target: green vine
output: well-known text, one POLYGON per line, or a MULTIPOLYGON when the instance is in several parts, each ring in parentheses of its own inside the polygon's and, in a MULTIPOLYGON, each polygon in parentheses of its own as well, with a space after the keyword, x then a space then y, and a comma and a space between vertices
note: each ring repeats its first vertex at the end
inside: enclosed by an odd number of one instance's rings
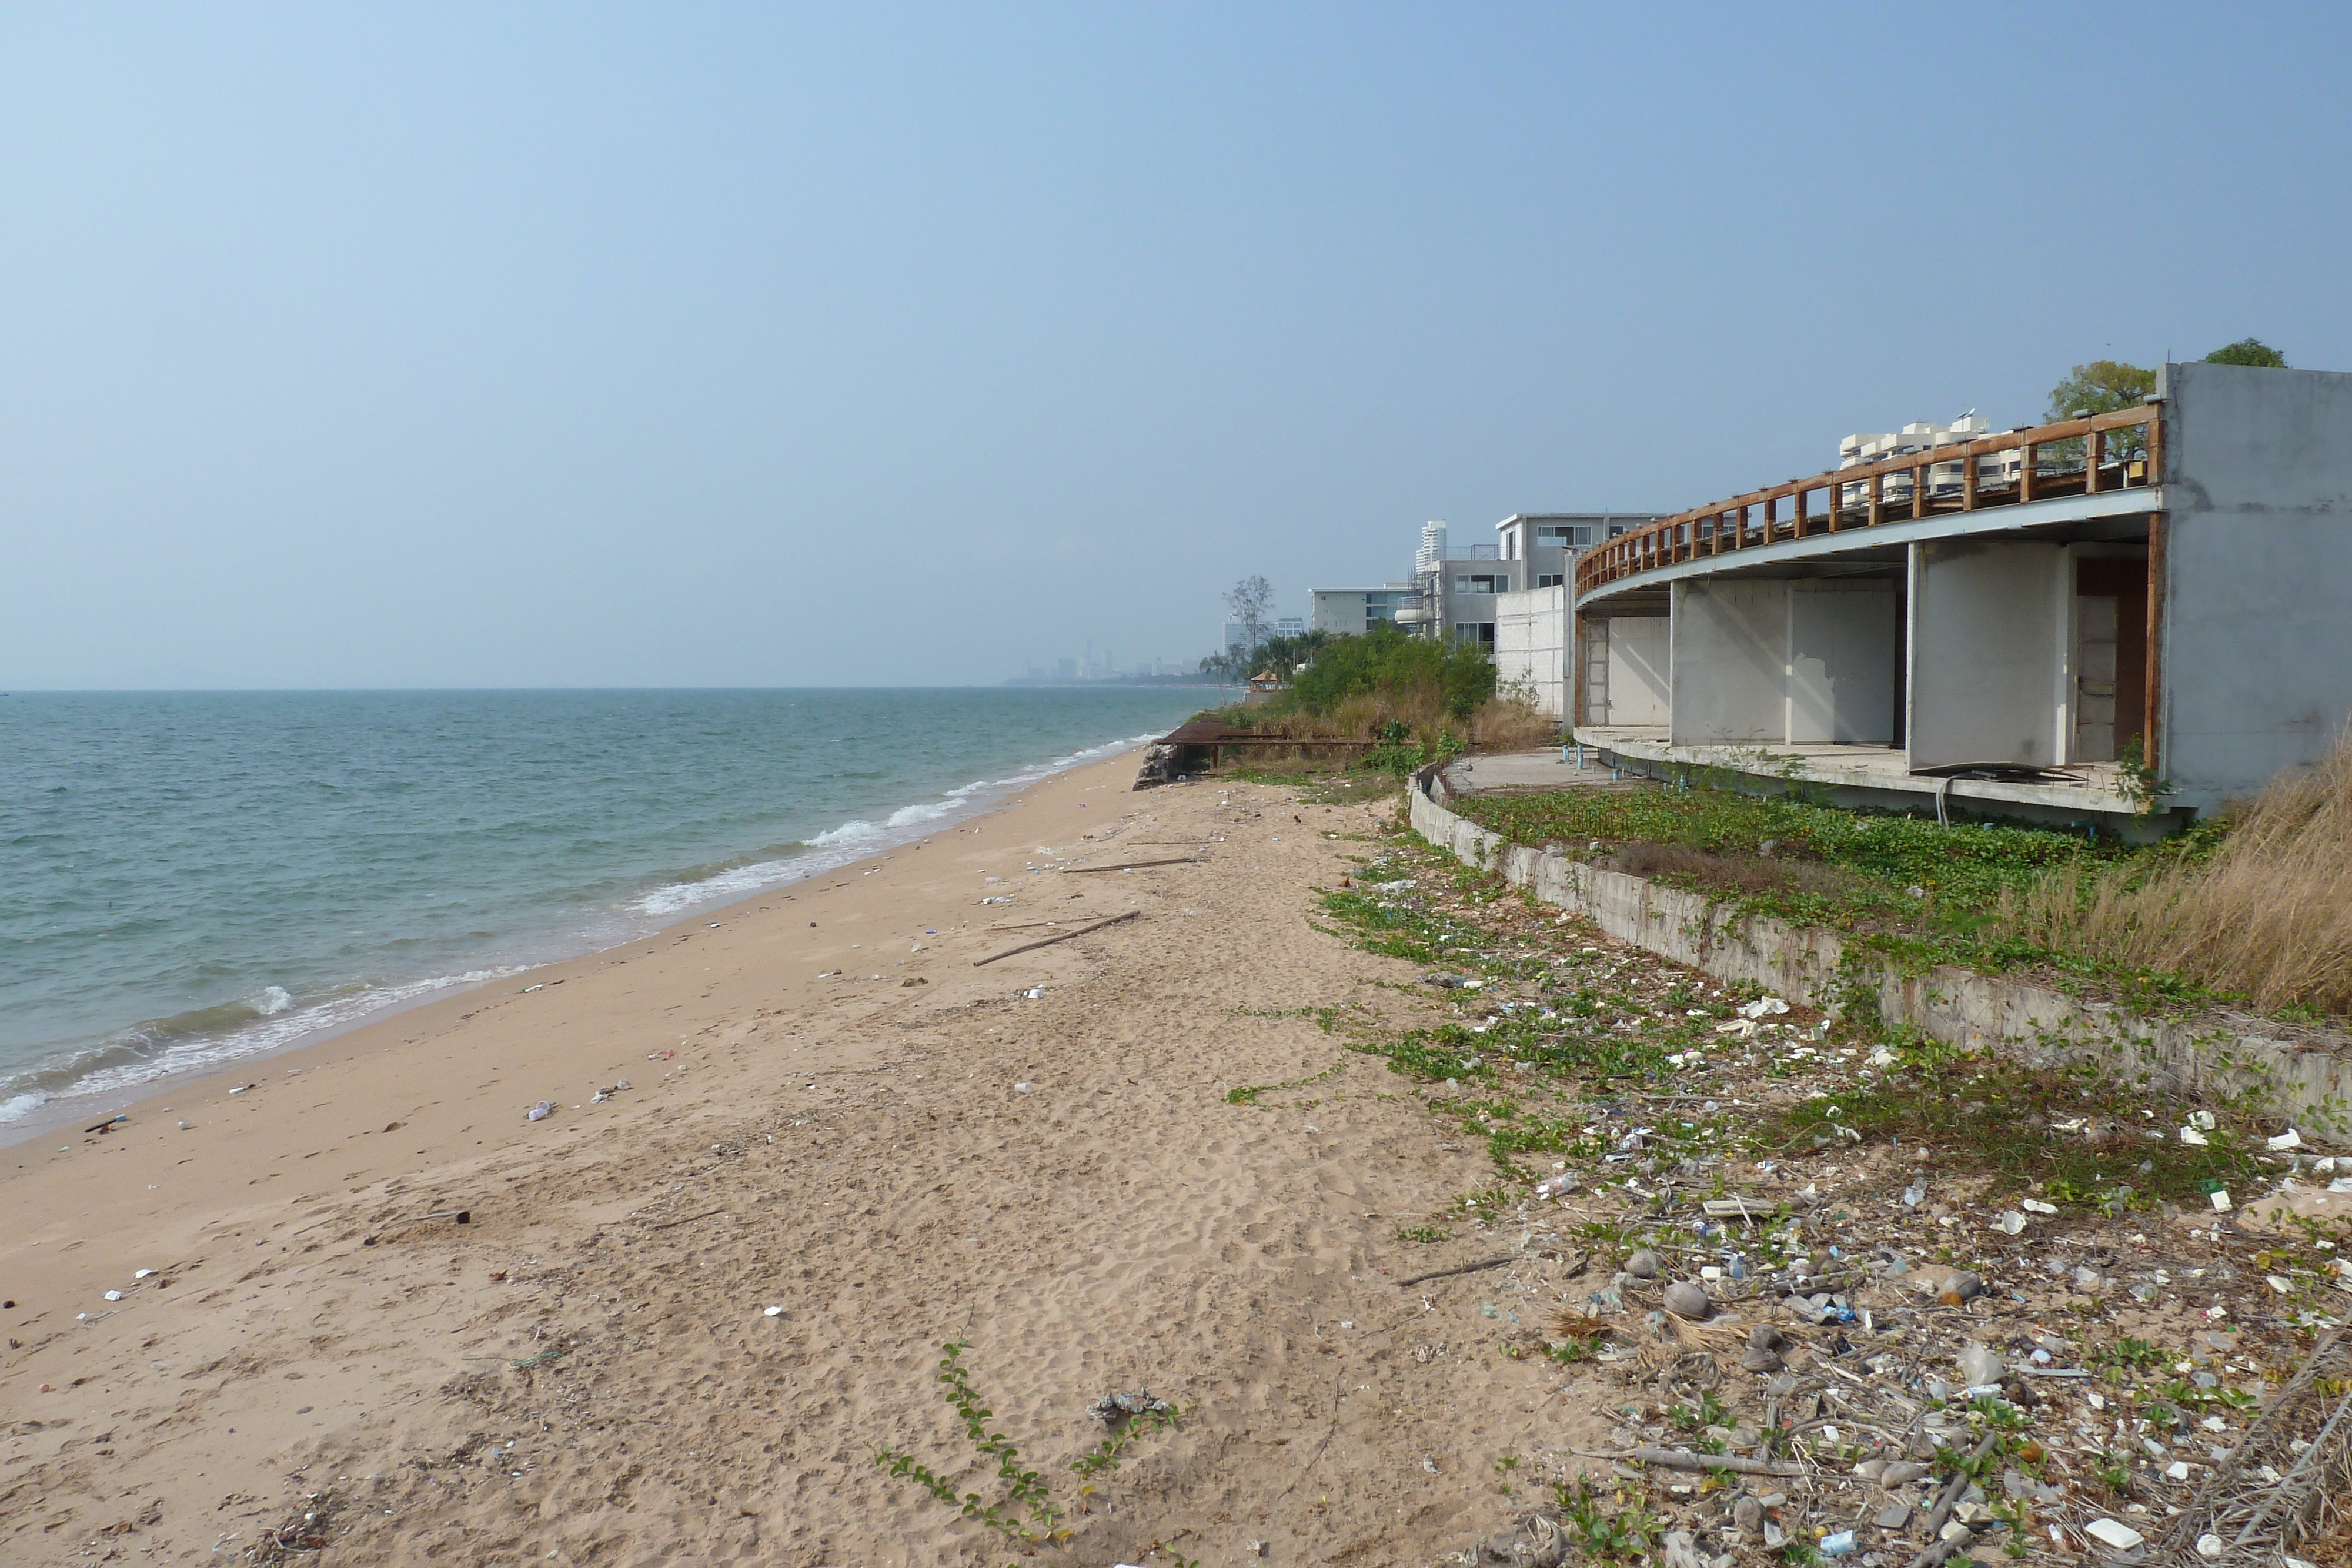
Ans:
POLYGON ((1344 1055, 1321 1071, 1297 1079, 1272 1084, 1238 1086, 1229 1091, 1225 1096, 1227 1103, 1236 1105, 1255 1105, 1263 1093, 1294 1090, 1334 1078, 1345 1071, 1347 1061, 1344 1055))
MULTIPOLYGON (((1160 1430, 1176 1427, 1182 1412, 1171 1409, 1151 1411, 1130 1417, 1121 1428, 1070 1464, 1069 1469, 1087 1481, 1098 1473, 1117 1469, 1126 1448, 1138 1437, 1160 1430)), ((1081 1487, 1081 1496, 1093 1491, 1091 1485, 1081 1487)))
POLYGON ((2146 756, 2141 737, 2134 736, 2125 745, 2118 758, 2121 791, 2132 803, 2137 813, 2143 816, 2150 815, 2177 789, 2172 781, 2162 778, 2146 756))
POLYGON ((1019 1451, 1003 1433, 990 1431, 986 1424, 994 1417, 971 1385, 969 1373, 960 1359, 969 1344, 961 1341, 944 1343, 938 1381, 946 1385, 945 1400, 956 1411, 975 1450, 984 1459, 996 1460, 998 1479, 1004 1483, 1004 1497, 994 1502, 986 1501, 978 1491, 959 1495, 954 1486, 908 1453, 885 1448, 875 1455, 874 1462, 891 1476, 911 1479, 941 1502, 1010 1539, 1025 1542, 1065 1538, 1071 1532, 1060 1530, 1062 1514, 1038 1471, 1023 1469, 1019 1451))

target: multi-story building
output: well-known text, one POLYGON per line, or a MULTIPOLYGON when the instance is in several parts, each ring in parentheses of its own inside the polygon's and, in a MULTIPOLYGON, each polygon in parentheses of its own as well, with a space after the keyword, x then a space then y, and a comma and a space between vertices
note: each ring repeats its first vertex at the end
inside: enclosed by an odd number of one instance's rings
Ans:
MULTIPOLYGON (((1416 575, 1422 592, 1421 613, 1409 622, 1428 635, 1443 633, 1493 648, 1496 643, 1498 617, 1504 613, 1502 595, 1563 585, 1580 551, 1655 519, 1653 514, 1570 513, 1562 514, 1516 514, 1497 524, 1496 545, 1449 545, 1444 523, 1425 525, 1416 575)), ((1397 615, 1399 624, 1408 624, 1407 615, 1397 615)))
MULTIPOLYGON (((1895 433, 1847 434, 1839 444, 1839 469, 1872 465, 1936 448, 1975 441, 1990 434, 1989 422, 1971 409, 1948 426, 1916 421, 1895 433)), ((1975 459, 1978 486, 1987 488, 2015 485, 2022 460, 2018 449, 1977 455, 1975 459)), ((1927 485, 1930 497, 1959 496, 1966 487, 1965 458, 1927 465, 1927 485)), ((1882 481, 1882 502, 1909 503, 1912 476, 1907 471, 1886 475, 1882 481)), ((1843 486, 1839 496, 1840 505, 1861 505, 1864 499, 1865 485, 1843 486)))
POLYGON ((1423 525, 1412 580, 1369 588, 1314 590, 1312 621, 1315 629, 1339 634, 1360 633, 1385 623, 1422 636, 1445 635, 1478 643, 1495 655, 1502 680, 1529 692, 1544 711, 1565 716, 1569 677, 1567 588, 1579 553, 1655 520, 1655 514, 1586 512, 1513 515, 1497 524, 1496 543, 1457 544, 1450 540, 1447 522, 1434 519, 1423 525))
POLYGON ((1399 610, 1419 603, 1420 589, 1413 582, 1391 582, 1376 588, 1318 589, 1312 591, 1311 629, 1336 634, 1361 634, 1381 624, 1394 624, 1399 610))

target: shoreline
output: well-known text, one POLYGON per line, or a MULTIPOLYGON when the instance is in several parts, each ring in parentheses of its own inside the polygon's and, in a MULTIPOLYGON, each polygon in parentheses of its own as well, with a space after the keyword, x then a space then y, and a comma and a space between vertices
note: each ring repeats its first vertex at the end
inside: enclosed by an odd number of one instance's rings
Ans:
POLYGON ((1070 771, 1132 756, 1150 742, 1143 737, 1127 737, 1090 747, 999 779, 980 780, 889 809, 878 822, 855 816, 800 841, 813 864, 770 879, 735 883, 720 892, 697 896, 690 890, 738 878, 764 865, 798 866, 801 860, 751 862, 718 872, 698 883, 661 883, 627 900, 624 909, 652 924, 608 941, 509 965, 483 966, 496 970, 477 979, 459 975, 383 982, 383 988, 425 988, 312 1026, 272 1043, 237 1050, 235 1034, 173 1043, 215 1048, 218 1053, 184 1066, 163 1066, 130 1086, 47 1090, 44 1102, 0 1123, 0 1155, 21 1144, 84 1125, 212 1077, 230 1077, 415 1009, 513 981, 553 967, 607 954, 762 896, 862 864, 944 829, 994 811, 1034 784, 1070 771), (933 814, 894 826, 897 819, 937 801, 950 802, 933 814), (640 906, 667 894, 669 906, 655 912, 640 906), (848 850, 845 859, 827 860, 825 850, 848 850), (856 829, 868 830, 849 840, 835 839, 856 829))
POLYGON ((1074 1504, 1075 1563, 1139 1562, 1182 1531, 1188 1555, 1234 1562, 1249 1540, 1303 1538, 1286 1561, 1327 1561, 1368 1538, 1379 1561, 1425 1561, 1492 1511, 1492 1453, 1555 1439, 1581 1420, 1548 1390, 1552 1370, 1477 1352, 1486 1320, 1395 1286, 1428 1265, 1397 1229, 1493 1178, 1483 1146, 1452 1139, 1406 1088, 1326 1030, 1422 1020, 1433 1007, 1401 960, 1366 953, 1315 919, 1316 903, 1393 820, 1393 803, 1305 804, 1281 786, 1201 781, 1137 793, 1126 755, 1039 780, 971 821, 611 950, 385 1018, 245 1074, 215 1075, 141 1101, 121 1132, 16 1147, 0 1176, 17 1228, 0 1246, 10 1349, 0 1375, 13 1469, 0 1479, 0 1555, 26 1563, 243 1552, 308 1512, 330 1518, 339 1563, 760 1562, 986 1567, 994 1540, 871 1462, 893 1448, 960 1476, 971 1464, 936 1386, 940 1343, 966 1340, 977 1385, 1041 1473, 1061 1475, 1102 1439, 1085 1406, 1110 1390, 1150 1388, 1188 1411, 1074 1504), (1264 1107, 1232 1096, 1242 1086, 1313 1082, 1308 1097, 1264 1107), (1335 1353, 1379 1395, 1334 1387, 1335 1353))

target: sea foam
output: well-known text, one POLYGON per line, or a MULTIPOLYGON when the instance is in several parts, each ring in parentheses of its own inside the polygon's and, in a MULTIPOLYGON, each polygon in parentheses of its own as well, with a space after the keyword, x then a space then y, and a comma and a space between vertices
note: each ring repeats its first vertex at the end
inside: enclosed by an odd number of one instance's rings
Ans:
POLYGON ((878 822, 858 817, 801 841, 806 853, 725 868, 707 876, 662 883, 628 901, 627 908, 638 915, 660 922, 695 908, 738 900, 777 886, 801 881, 922 835, 919 831, 957 817, 972 815, 1025 786, 1062 771, 1117 755, 1155 737, 1149 733, 1073 752, 1002 779, 977 780, 942 791, 939 797, 897 808, 878 822))

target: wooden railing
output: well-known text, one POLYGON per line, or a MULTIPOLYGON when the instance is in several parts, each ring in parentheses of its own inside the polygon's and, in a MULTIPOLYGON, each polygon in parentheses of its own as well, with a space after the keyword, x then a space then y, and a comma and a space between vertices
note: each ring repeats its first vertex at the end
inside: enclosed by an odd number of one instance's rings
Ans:
POLYGON ((1577 595, 1646 571, 1775 543, 1856 531, 1887 524, 2076 495, 2098 494, 2149 485, 2161 469, 2161 404, 2150 404, 1979 438, 1815 476, 1689 510, 1616 537, 1580 554, 1574 571, 1577 595), (2118 432, 2145 432, 2118 439, 2118 432))

